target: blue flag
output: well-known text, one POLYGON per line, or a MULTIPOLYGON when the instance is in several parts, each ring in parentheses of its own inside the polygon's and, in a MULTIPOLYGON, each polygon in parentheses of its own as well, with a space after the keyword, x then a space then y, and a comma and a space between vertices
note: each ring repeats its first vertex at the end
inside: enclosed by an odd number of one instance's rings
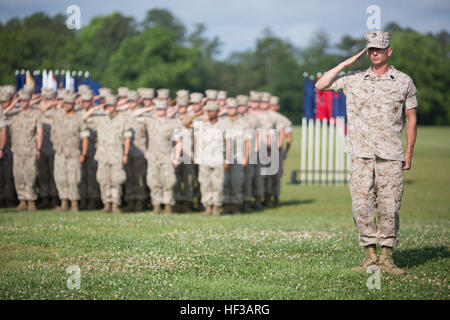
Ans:
POLYGON ((315 89, 315 85, 314 81, 309 79, 306 77, 304 77, 304 91, 303 112, 303 116, 307 118, 308 119, 314 119, 315 117, 315 100, 316 94, 315 89))

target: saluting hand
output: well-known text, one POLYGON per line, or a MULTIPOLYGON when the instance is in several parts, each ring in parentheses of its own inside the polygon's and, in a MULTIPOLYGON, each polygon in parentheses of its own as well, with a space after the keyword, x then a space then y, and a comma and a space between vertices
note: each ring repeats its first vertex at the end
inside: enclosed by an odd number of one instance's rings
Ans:
POLYGON ((363 50, 351 57, 347 59, 343 62, 343 65, 346 67, 348 67, 352 65, 365 53, 367 49, 365 47, 363 50))

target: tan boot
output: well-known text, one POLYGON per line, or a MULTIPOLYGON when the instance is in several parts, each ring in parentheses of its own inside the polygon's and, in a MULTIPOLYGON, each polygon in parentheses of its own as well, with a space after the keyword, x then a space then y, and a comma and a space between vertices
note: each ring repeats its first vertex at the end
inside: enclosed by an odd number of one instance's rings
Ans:
POLYGON ((377 260, 376 245, 369 245, 365 247, 365 258, 361 265, 352 268, 353 271, 365 271, 370 266, 375 265, 377 264, 377 260))
POLYGON ((113 203, 111 208, 111 212, 114 213, 121 213, 120 208, 119 210, 119 205, 117 203, 113 203))
POLYGON ((152 212, 155 214, 160 214, 161 212, 161 207, 158 203, 156 206, 155 204, 152 212))
POLYGON ((172 214, 172 205, 168 204, 165 205, 164 213, 167 214, 172 214))
POLYGON ((99 211, 101 212, 104 213, 110 213, 111 211, 111 203, 105 203, 103 209, 99 211))
POLYGON ((56 207, 54 210, 55 211, 67 211, 69 210, 69 206, 68 201, 67 199, 62 199, 61 202, 61 206, 56 207))
POLYGON ((77 212, 79 211, 78 202, 77 200, 72 200, 71 203, 71 211, 73 212, 77 212))
POLYGON ((24 211, 28 209, 27 202, 24 200, 20 200, 19 206, 15 207, 15 211, 24 211))
POLYGON ((379 263, 378 265, 382 271, 386 272, 390 274, 398 275, 403 274, 406 272, 406 268, 400 268, 395 265, 392 256, 392 248, 390 247, 382 247, 381 249, 381 253, 379 259, 379 263))
POLYGON ((212 215, 215 216, 219 216, 221 215, 220 210, 220 206, 214 205, 212 211, 212 215))
POLYGON ((29 200, 28 203, 28 211, 36 211, 35 201, 33 200, 29 200))
POLYGON ((212 214, 212 207, 211 205, 207 205, 205 208, 205 210, 200 214, 203 216, 208 216, 212 214))

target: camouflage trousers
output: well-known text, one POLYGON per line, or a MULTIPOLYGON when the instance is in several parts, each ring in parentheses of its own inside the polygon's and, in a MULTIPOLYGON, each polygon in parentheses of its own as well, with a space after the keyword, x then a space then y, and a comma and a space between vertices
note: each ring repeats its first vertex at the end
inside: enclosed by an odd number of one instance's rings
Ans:
POLYGON ((223 202, 224 173, 223 165, 213 166, 199 165, 199 176, 198 178, 202 197, 201 200, 204 206, 208 206, 212 205, 221 206, 223 202))
POLYGON ((281 185, 281 181, 284 171, 284 154, 285 154, 283 149, 279 149, 279 169, 275 175, 271 176, 271 187, 270 185, 271 194, 274 195, 279 196, 280 194, 281 185))
POLYGON ((223 202, 229 204, 240 204, 243 199, 243 194, 244 172, 244 167, 240 164, 230 164, 228 168, 224 172, 224 183, 223 198, 223 202))
POLYGON ((41 198, 52 197, 58 197, 58 192, 54 178, 54 163, 55 155, 45 155, 41 154, 39 160, 37 161, 38 171, 38 175, 37 179, 39 190, 39 195, 41 198))
POLYGON ((184 164, 184 163, 177 166, 175 170, 176 179, 175 192, 175 197, 176 201, 193 201, 194 193, 194 182, 195 172, 193 164, 184 164))
POLYGON ((37 200, 36 188, 35 190, 36 184, 37 170, 36 157, 35 155, 29 156, 18 155, 14 155, 13 160, 13 169, 14 179, 17 195, 19 200, 37 200))
POLYGON ((251 164, 250 164, 243 168, 243 172, 244 176, 242 187, 243 199, 245 201, 251 201, 252 199, 252 187, 253 177, 255 170, 255 165, 251 164))
POLYGON ((68 157, 59 154, 55 154, 54 167, 54 174, 56 185, 58 190, 59 198, 66 200, 79 200, 80 198, 81 167, 81 165, 79 162, 78 157, 68 157))
POLYGON ((127 201, 134 200, 144 200, 147 198, 146 187, 147 160, 143 157, 129 157, 127 165, 125 167, 126 174, 125 189, 124 199, 127 201))
POLYGON ((252 180, 252 195, 255 197, 263 197, 265 192, 264 187, 264 182, 263 177, 261 174, 261 169, 262 165, 260 163, 258 163, 251 166, 254 166, 252 180))
POLYGON ((171 161, 158 162, 152 161, 148 161, 147 182, 149 187, 151 191, 151 200, 153 205, 167 204, 174 205, 175 203, 174 193, 174 189, 176 182, 175 169, 171 161))
POLYGON ((92 156, 87 156, 81 167, 81 185, 80 190, 82 199, 100 199, 100 188, 96 177, 98 166, 97 162, 92 156))
POLYGON ((353 157, 350 182, 350 190, 352 201, 352 208, 353 218, 359 233, 359 245, 364 246, 375 244, 382 246, 395 247, 398 243, 397 235, 399 228, 399 213, 403 191, 403 179, 402 162, 398 161, 379 159, 370 159, 353 157), (378 225, 376 221, 377 210, 378 208, 378 225))
POLYGON ((122 191, 121 188, 126 179, 126 174, 121 162, 112 164, 104 162, 98 162, 97 179, 100 186, 101 197, 103 204, 110 203, 121 204, 121 195, 122 191))
POLYGON ((15 198, 14 175, 13 174, 13 157, 11 152, 4 150, 3 156, 0 160, 0 199, 8 200, 13 201, 15 198))

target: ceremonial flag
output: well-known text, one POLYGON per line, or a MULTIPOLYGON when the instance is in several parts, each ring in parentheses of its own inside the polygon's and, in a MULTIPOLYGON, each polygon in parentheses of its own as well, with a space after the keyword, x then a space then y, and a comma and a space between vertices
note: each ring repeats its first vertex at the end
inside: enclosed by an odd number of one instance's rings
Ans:
POLYGON ((42 83, 42 77, 39 70, 33 72, 33 76, 35 84, 35 92, 37 93, 41 93, 42 83))
POLYGON ((314 79, 308 79, 307 74, 305 74, 304 77, 304 83, 303 112, 303 116, 308 119, 314 119, 315 117, 314 113, 315 99, 316 95, 315 94, 315 86, 314 79))

